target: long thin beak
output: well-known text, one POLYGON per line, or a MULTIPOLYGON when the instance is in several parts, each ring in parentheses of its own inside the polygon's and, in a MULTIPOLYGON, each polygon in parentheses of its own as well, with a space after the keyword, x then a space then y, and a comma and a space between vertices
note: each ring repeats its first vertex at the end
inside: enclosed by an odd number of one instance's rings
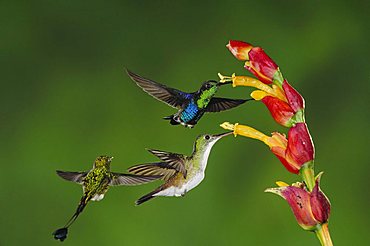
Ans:
POLYGON ((226 81, 228 82, 220 82, 216 85, 219 86, 226 85, 227 84, 231 84, 234 82, 230 81, 226 81))
POLYGON ((231 132, 229 132, 213 135, 213 136, 219 139, 225 136, 227 136, 233 134, 232 130, 231 132))

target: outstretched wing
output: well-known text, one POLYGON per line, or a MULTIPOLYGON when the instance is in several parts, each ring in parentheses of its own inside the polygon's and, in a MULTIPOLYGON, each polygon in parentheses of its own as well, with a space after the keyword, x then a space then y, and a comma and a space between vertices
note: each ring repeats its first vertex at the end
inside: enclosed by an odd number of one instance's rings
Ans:
POLYGON ((114 186, 125 185, 129 186, 134 185, 139 185, 151 182, 158 179, 162 178, 162 176, 158 175, 148 176, 129 174, 116 173, 112 173, 112 177, 110 182, 109 185, 114 186))
POLYGON ((230 109, 238 106, 246 102, 247 101, 252 100, 254 99, 246 99, 248 100, 240 99, 231 99, 223 98, 213 97, 210 101, 206 109, 206 112, 218 112, 230 109))
POLYGON ((144 78, 139 75, 127 70, 127 74, 129 75, 131 79, 135 81, 137 85, 150 95, 159 100, 175 108, 179 108, 180 107, 191 98, 192 95, 173 88, 170 88, 166 86, 156 82, 149 79, 144 78))
POLYGON ((87 174, 89 172, 74 172, 62 171, 58 170, 56 171, 57 175, 66 180, 69 181, 75 182, 81 184, 83 183, 83 179, 87 174))
POLYGON ((152 149, 148 149, 149 152, 156 156, 170 166, 177 171, 182 173, 184 177, 186 179, 187 171, 185 167, 185 161, 186 157, 184 155, 180 154, 173 153, 157 150, 152 149))
POLYGON ((144 164, 133 166, 128 169, 129 172, 136 175, 149 176, 161 176, 162 179, 166 181, 169 179, 178 172, 178 171, 168 164, 163 162, 157 162, 159 163, 154 163, 144 164))

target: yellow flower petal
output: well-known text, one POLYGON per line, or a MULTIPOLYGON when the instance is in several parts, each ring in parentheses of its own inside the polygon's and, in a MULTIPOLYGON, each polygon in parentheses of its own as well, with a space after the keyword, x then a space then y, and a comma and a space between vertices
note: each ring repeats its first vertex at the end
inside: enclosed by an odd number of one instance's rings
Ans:
POLYGON ((290 186, 288 184, 282 181, 277 181, 276 184, 280 187, 285 187, 290 186))
POLYGON ((235 124, 234 129, 234 134, 240 135, 251 138, 259 140, 263 142, 268 145, 268 141, 270 137, 267 136, 261 132, 251 127, 244 125, 235 124))
POLYGON ((244 76, 235 76, 235 74, 232 75, 233 86, 247 86, 256 88, 266 92, 270 94, 274 94, 274 92, 271 87, 252 77, 244 76))
POLYGON ((225 76, 220 73, 218 73, 219 79, 220 77, 220 82, 223 83, 232 81, 233 82, 232 86, 234 87, 241 86, 246 86, 253 87, 259 89, 256 93, 258 94, 252 94, 255 92, 252 92, 251 96, 256 100, 260 100, 264 97, 269 95, 275 97, 276 97, 283 101, 288 102, 286 97, 283 91, 278 86, 274 85, 271 87, 255 78, 247 76, 236 76, 234 72, 231 76, 225 76), (266 92, 263 95, 262 92, 266 92))
POLYGON ((287 98, 286 97, 284 92, 277 86, 273 84, 272 86, 273 94, 276 97, 283 101, 288 102, 287 98))
POLYGON ((265 97, 269 95, 269 94, 264 91, 260 90, 255 90, 257 91, 253 91, 251 94, 251 97, 256 100, 258 101, 263 99, 265 97))
POLYGON ((274 147, 279 147, 285 150, 287 148, 287 144, 288 142, 284 134, 279 133, 277 132, 273 132, 272 135, 273 136, 269 138, 266 144, 271 148, 274 147))
POLYGON ((234 128, 235 130, 235 128, 238 124, 239 123, 233 124, 232 124, 228 122, 225 122, 219 125, 226 130, 230 130, 234 131, 234 135, 236 138, 237 134, 235 132, 234 128))

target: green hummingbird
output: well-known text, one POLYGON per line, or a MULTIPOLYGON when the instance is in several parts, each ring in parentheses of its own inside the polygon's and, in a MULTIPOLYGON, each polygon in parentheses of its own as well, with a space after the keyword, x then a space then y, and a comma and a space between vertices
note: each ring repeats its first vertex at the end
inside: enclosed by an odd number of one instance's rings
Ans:
POLYGON ((164 85, 149 79, 144 78, 128 70, 126 71, 133 81, 147 93, 153 97, 167 104, 172 107, 177 108, 178 112, 163 119, 170 120, 170 124, 175 125, 180 124, 190 128, 194 127, 203 115, 207 112, 218 112, 230 109, 238 106, 250 100, 255 100, 253 99, 233 99, 214 97, 220 86, 221 86, 232 82, 221 83, 211 80, 204 82, 200 88, 196 91, 191 93, 187 93, 164 85))
POLYGON ((153 177, 162 176, 162 178, 165 182, 153 191, 143 196, 136 201, 136 205, 139 205, 157 196, 177 196, 175 197, 184 196, 189 191, 196 187, 204 179, 208 158, 213 145, 220 139, 225 136, 232 134, 232 132, 215 135, 201 135, 196 138, 191 156, 187 156, 180 154, 151 149, 148 149, 149 152, 161 159, 161 162, 137 165, 129 168, 128 171, 133 174, 153 177))
POLYGON ((129 185, 137 185, 147 183, 162 177, 160 176, 147 176, 128 174, 116 173, 110 171, 110 164, 113 158, 108 156, 98 156, 94 162, 93 167, 90 171, 80 172, 56 171, 58 175, 62 178, 82 185, 83 191, 83 195, 75 212, 63 228, 56 230, 53 234, 56 240, 64 241, 67 237, 68 229, 84 209, 90 200, 93 201, 99 201, 103 199, 110 186, 129 185))

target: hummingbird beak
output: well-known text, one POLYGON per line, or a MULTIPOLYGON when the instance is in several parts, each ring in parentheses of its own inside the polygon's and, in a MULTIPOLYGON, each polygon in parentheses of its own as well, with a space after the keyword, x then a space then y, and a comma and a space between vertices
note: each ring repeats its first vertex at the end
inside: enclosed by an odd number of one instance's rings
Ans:
POLYGON ((233 132, 227 132, 225 133, 224 133, 213 135, 215 138, 219 139, 225 136, 227 136, 233 134, 233 132))
POLYGON ((223 85, 231 84, 234 82, 230 81, 226 81, 228 82, 220 82, 216 85, 218 86, 219 86, 219 87, 223 85))

